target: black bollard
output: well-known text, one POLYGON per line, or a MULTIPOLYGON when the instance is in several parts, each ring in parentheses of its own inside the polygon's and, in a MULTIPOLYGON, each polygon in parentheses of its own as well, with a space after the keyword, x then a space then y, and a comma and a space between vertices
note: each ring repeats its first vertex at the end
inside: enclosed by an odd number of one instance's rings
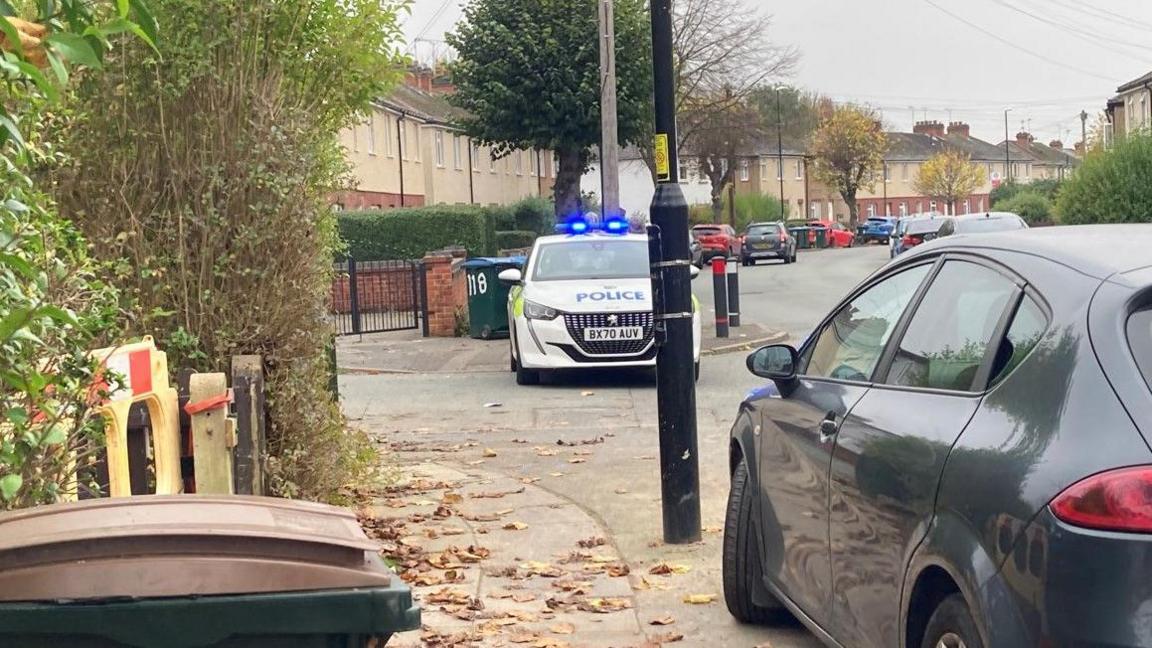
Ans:
POLYGON ((740 310, 739 281, 738 277, 739 271, 739 264, 736 258, 728 259, 727 268, 727 292, 729 323, 729 327, 740 327, 740 310))
POLYGON ((712 258, 711 263, 713 274, 715 309, 716 338, 729 338, 729 310, 727 294, 727 284, 726 273, 727 259, 721 255, 712 258))

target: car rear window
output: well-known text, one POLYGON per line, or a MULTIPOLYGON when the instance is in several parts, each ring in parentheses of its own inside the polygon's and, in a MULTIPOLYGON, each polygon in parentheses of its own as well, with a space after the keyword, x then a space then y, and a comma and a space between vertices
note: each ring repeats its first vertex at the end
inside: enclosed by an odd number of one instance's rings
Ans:
POLYGON ((703 236, 718 235, 722 233, 721 229, 717 227, 697 227, 692 230, 699 236, 703 236))
POLYGON ((779 234, 780 228, 776 225, 763 225, 761 226, 753 226, 748 229, 748 234, 756 236, 770 236, 779 234))
POLYGON ((1018 218, 977 218, 979 219, 961 220, 956 223, 956 229, 957 233, 982 233, 1023 229, 1025 224, 1018 218))
POLYGON ((922 235, 924 234, 938 232, 944 221, 942 218, 941 220, 934 220, 914 221, 909 223, 904 230, 904 234, 915 235, 922 235))
POLYGON ((1129 343, 1135 358, 1148 385, 1152 389, 1152 308, 1137 313, 1131 316, 1128 329, 1129 343))
POLYGON ((867 222, 870 224, 880 225, 884 225, 888 224, 889 220, 882 218, 869 218, 867 222))

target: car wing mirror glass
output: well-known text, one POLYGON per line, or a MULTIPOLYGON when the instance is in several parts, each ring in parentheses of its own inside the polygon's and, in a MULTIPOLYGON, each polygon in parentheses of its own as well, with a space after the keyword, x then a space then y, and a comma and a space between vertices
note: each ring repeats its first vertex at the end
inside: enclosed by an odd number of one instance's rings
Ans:
POLYGON ((513 268, 502 270, 497 276, 500 281, 504 283, 513 285, 522 283, 523 278, 522 273, 519 269, 513 268))
POLYGON ((700 274, 700 269, 694 265, 689 265, 690 279, 695 280, 700 274))
POLYGON ((748 356, 746 362, 748 370, 753 374, 757 376, 779 382, 788 382, 796 379, 799 361, 799 355, 796 349, 790 345, 780 344, 761 347, 748 356))

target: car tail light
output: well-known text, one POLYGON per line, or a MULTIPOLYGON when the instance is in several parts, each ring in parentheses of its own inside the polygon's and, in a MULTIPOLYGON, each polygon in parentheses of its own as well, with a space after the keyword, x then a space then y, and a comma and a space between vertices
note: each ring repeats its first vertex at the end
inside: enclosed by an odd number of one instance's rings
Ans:
POLYGON ((1069 487, 1051 502, 1050 507, 1054 515, 1064 522, 1075 526, 1093 529, 1126 532, 1152 533, 1152 466, 1140 466, 1110 471, 1089 477, 1069 487))
POLYGON ((782 231, 779 235, 779 239, 782 243, 787 241, 787 234, 783 232, 782 231))
POLYGON ((902 238, 902 245, 905 247, 914 247, 922 242, 922 239, 919 237, 915 237, 908 235, 902 238))

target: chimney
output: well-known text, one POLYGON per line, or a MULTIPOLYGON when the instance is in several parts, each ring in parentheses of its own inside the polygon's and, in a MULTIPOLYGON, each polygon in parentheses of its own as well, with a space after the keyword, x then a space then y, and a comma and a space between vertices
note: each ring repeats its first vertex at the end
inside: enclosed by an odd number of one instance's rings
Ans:
POLYGON ((409 86, 428 93, 432 92, 433 73, 430 69, 418 66, 412 66, 405 75, 405 84, 409 86))
POLYGON ((912 133, 929 135, 934 137, 943 138, 945 134, 945 128, 944 124, 938 121, 931 120, 929 121, 920 121, 915 123, 912 133))
POLYGON ((949 135, 959 135, 965 137, 970 137, 970 125, 963 122, 955 121, 949 123, 947 131, 949 135))
POLYGON ((1023 146, 1027 146, 1034 141, 1034 137, 1029 133, 1025 131, 1021 131, 1016 134, 1016 141, 1019 145, 1023 146))
POLYGON ((1063 150, 1064 146, 1062 141, 1058 139, 1054 139, 1049 143, 1049 147, 1058 150, 1063 150))

